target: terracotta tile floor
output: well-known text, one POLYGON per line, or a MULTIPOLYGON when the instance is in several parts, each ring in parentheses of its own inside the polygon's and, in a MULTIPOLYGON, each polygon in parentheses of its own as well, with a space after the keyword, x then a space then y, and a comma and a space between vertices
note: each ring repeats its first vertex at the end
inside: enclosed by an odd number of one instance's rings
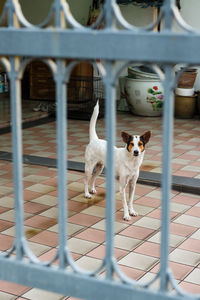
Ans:
MULTIPOLYGON (((197 117, 189 120, 174 119, 174 142, 172 156, 172 171, 174 175, 198 178, 200 179, 200 118, 197 117)), ((145 117, 134 116, 128 112, 124 113, 121 112, 117 114, 116 139, 116 144, 119 146, 124 146, 119 133, 123 130, 133 134, 141 134, 147 130, 152 130, 152 137, 147 147, 143 164, 142 170, 160 173, 162 172, 162 117, 145 117)), ((56 123, 52 122, 23 130, 23 154, 52 158, 57 158, 56 133, 56 123)), ((69 120, 68 125, 68 160, 80 162, 84 162, 84 156, 85 146, 88 142, 88 130, 89 122, 80 120, 69 120)), ((12 152, 11 137, 11 133, 8 134, 0 135, 0 151, 12 152)), ((97 130, 99 137, 105 138, 105 124, 104 119, 99 119, 97 126, 97 130)), ((27 107, 24 107, 24 117, 29 111, 28 117, 31 121, 34 117, 34 114, 38 115, 38 112, 34 112, 27 107)))
MULTIPOLYGON (((40 103, 38 101, 24 100, 23 99, 22 112, 22 120, 24 121, 28 120, 31 121, 36 120, 36 119, 45 117, 48 115, 47 112, 41 111, 36 112, 32 109, 40 103)), ((4 94, 0 94, 0 128, 11 125, 10 124, 11 115, 10 108, 10 101, 7 95, 5 97, 4 94)))
MULTIPOLYGON (((141 282, 149 281, 159 269, 160 247, 161 189, 151 186, 145 186, 138 184, 136 188, 135 203, 135 208, 139 213, 139 217, 134 217, 128 222, 122 220, 123 210, 118 191, 116 195, 115 230, 114 244, 115 248, 115 256, 121 270, 128 276, 141 282)), ((98 193, 93 199, 88 201, 84 197, 83 173, 68 171, 68 221, 69 247, 76 262, 80 267, 91 270, 98 267, 105 252, 105 177, 99 177, 97 181, 98 185, 98 193)), ((33 165, 23 165, 25 234, 31 250, 43 261, 50 260, 54 257, 58 243, 57 204, 57 169, 33 165)), ((199 195, 182 193, 172 190, 170 236, 170 265, 177 283, 184 289, 193 293, 200 293, 200 225, 199 212, 200 206, 199 195)), ((172 162, 173 174, 181 176, 200 178, 200 118, 189 120, 181 120, 175 119, 174 145, 172 154, 173 158, 172 162)), ((153 135, 146 152, 142 170, 161 173, 161 147, 162 137, 161 118, 142 118, 126 113, 119 113, 117 117, 117 145, 123 145, 120 136, 121 130, 139 134, 150 129, 153 135)), ((12 163, 0 160, 0 251, 4 251, 11 247, 15 234, 14 223, 14 204, 12 168, 12 163)), ((23 130, 23 153, 43 157, 56 158, 56 123, 52 122, 23 130)), ((0 299, 28 299, 32 300, 57 299, 66 299, 75 300, 75 298, 65 296, 6 282, 0 280, 0 299)), ((83 162, 85 146, 88 141, 88 121, 69 120, 68 149, 68 160, 83 162)), ((0 135, 0 151, 12 152, 11 143, 11 134, 0 135)), ((104 119, 99 119, 97 129, 100 138, 105 136, 105 128, 104 119)), ((30 112, 30 120, 36 112, 30 112)), ((157 287, 158 283, 152 286, 157 287)))
MULTIPOLYGON (((123 221, 122 202, 118 199, 120 194, 116 193, 115 233, 114 242, 115 250, 114 254, 122 272, 134 279, 143 282, 153 277, 159 270, 160 252, 160 199, 161 193, 160 188, 138 184, 136 188, 135 207, 139 213, 139 217, 134 217, 128 222, 123 221)), ((68 171, 69 181, 68 185, 69 203, 68 219, 69 247, 78 266, 89 270, 93 270, 98 267, 105 253, 105 191, 103 187, 106 179, 102 176, 98 180, 98 193, 91 201, 85 200, 83 192, 83 173, 68 171)), ((57 195, 53 193, 57 192, 57 174, 56 169, 39 166, 28 165, 24 164, 24 190, 25 234, 31 250, 43 261, 50 260, 54 257, 58 243, 57 207, 57 195)), ((181 193, 172 190, 171 220, 170 231, 170 265, 177 283, 184 289, 193 293, 200 293, 200 233, 199 210, 200 204, 198 195, 181 193)), ((0 189, 4 188, 0 198, 0 250, 5 251, 11 246, 15 233, 13 216, 12 164, 10 162, 0 161, 1 170, 5 171, 0 177, 0 189)), ((6 282, 0 280, 0 299, 67 299, 67 296, 52 293, 6 282)), ((155 283, 154 288, 159 284, 155 283)), ((76 298, 68 298, 72 300, 76 298)))

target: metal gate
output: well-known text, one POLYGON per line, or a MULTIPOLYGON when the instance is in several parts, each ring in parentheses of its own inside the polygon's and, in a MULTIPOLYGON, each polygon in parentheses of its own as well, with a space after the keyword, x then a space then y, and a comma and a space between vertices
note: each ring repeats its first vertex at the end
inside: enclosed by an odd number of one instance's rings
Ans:
POLYGON ((173 90, 175 83, 175 77, 173 69, 174 64, 181 63, 188 65, 200 63, 200 34, 185 24, 179 13, 175 0, 166 0, 155 23, 145 28, 137 28, 127 23, 122 16, 115 0, 106 0, 99 18, 93 27, 83 27, 73 17, 65 0, 54 0, 48 18, 39 26, 33 26, 24 18, 18 0, 7 0, 0 21, 1 25, 7 18, 7 26, 0 28, 0 60, 9 75, 11 91, 14 178, 15 202, 15 224, 16 234, 12 249, 0 255, 0 278, 6 280, 63 294, 92 300, 105 299, 125 300, 136 299, 195 299, 200 298, 185 293, 178 287, 170 270, 168 261, 169 251, 169 235, 171 175, 171 159, 173 136, 173 90), (152 63, 160 75, 163 82, 165 97, 164 105, 163 130, 162 215, 161 263, 160 270, 153 281, 143 285, 125 276, 119 269, 113 255, 114 217, 114 158, 112 153, 115 142, 115 88, 120 71, 131 62, 152 63), (66 137, 67 123, 66 118, 67 102, 66 83, 69 79, 71 70, 78 61, 83 60, 94 62, 99 59, 103 60, 104 64, 98 63, 97 66, 104 82, 106 94, 106 131, 108 144, 107 165, 106 249, 106 254, 99 269, 94 272, 85 272, 77 267, 68 249, 66 221, 67 217, 66 213, 67 209, 66 170, 67 166, 66 155, 67 144, 66 137), (34 58, 41 58, 51 69, 56 85, 57 117, 58 170, 59 232, 59 243, 56 256, 53 261, 46 263, 39 261, 29 249, 24 232, 22 166, 21 94, 20 83, 25 67, 34 58), (172 32, 172 23, 174 19, 184 31, 178 33, 172 32), (156 278, 160 278, 160 287, 156 290, 148 289, 156 278), (161 21, 164 29, 158 33, 152 30, 161 21), (115 62, 119 60, 123 62, 123 66, 117 70, 115 62), (66 58, 74 60, 68 66, 64 65, 66 58), (52 17, 54 21, 54 26, 46 28, 52 17), (105 269, 105 277, 98 276, 99 271, 105 269), (103 20, 104 28, 100 30, 96 29, 103 20), (123 30, 117 30, 116 22, 122 26, 123 30), (53 263, 58 257, 59 265, 54 267, 53 263), (168 290, 169 283, 174 289, 173 293, 168 290), (163 72, 155 65, 163 65, 163 72), (71 27, 65 28, 66 21, 71 27), (119 281, 114 278, 114 274, 118 276, 119 281), (15 250, 16 255, 12 255, 15 250))

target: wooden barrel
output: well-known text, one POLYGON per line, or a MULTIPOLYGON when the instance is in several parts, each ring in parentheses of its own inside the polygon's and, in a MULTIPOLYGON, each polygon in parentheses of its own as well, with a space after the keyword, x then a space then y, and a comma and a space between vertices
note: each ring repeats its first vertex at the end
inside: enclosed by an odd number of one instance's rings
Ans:
POLYGON ((181 96, 175 95, 175 117, 180 118, 186 119, 193 118, 195 113, 196 107, 196 95, 192 96, 181 96))

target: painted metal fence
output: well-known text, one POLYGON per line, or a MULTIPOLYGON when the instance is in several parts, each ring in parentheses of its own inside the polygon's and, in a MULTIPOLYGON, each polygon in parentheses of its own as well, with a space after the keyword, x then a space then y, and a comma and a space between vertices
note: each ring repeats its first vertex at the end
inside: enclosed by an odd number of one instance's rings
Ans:
POLYGON ((173 136, 173 89, 175 84, 174 65, 178 63, 189 65, 200 63, 200 34, 184 22, 174 0, 166 0, 155 23, 143 28, 138 28, 131 25, 123 18, 117 5, 114 0, 106 0, 99 18, 92 27, 84 27, 73 18, 66 0, 54 0, 48 17, 41 25, 35 26, 29 23, 24 16, 18 0, 7 0, 0 18, 0 61, 4 66, 10 79, 11 97, 14 176, 15 206, 15 229, 16 233, 12 249, 0 255, 0 278, 6 280, 63 294, 92 300, 105 299, 126 300, 135 299, 200 299, 199 296, 192 296, 182 291, 176 283, 169 267, 169 237, 171 174, 171 159, 173 136), (120 270, 115 260, 113 250, 115 200, 114 202, 114 158, 112 153, 115 142, 115 90, 118 77, 122 69, 132 62, 151 63, 161 77, 165 94, 163 124, 163 158, 162 193, 162 227, 160 271, 151 282, 143 285, 125 276, 120 270), (93 63, 100 58, 105 64, 98 63, 97 67, 103 79, 106 95, 106 132, 108 144, 106 186, 107 190, 106 225, 106 254, 100 267, 95 272, 86 272, 80 269, 73 260, 68 247, 66 222, 67 218, 66 160, 67 142, 66 138, 67 122, 66 116, 67 106, 67 98, 66 83, 69 79, 72 68, 81 60, 87 60, 93 63), (57 116, 58 177, 59 227, 59 243, 56 255, 52 262, 42 263, 30 250, 24 232, 22 145, 21 110, 21 97, 20 82, 25 68, 33 58, 39 58, 48 65, 52 72, 56 86, 57 116), (172 32, 172 24, 173 20, 184 30, 181 32, 172 32), (156 279, 160 279, 160 286, 157 290, 149 288, 156 279), (162 21, 162 31, 156 32, 152 29, 162 21), (74 60, 66 67, 65 58, 74 60), (119 60, 124 63, 118 70, 116 64, 119 60), (100 30, 95 29, 104 21, 104 28, 100 30), (59 266, 52 265, 55 259, 59 259, 59 266), (105 277, 97 275, 105 269, 105 277), (117 30, 117 22, 123 29, 117 30), (53 20, 54 25, 49 27, 48 24, 53 20), (162 71, 157 65, 163 65, 162 71), (173 292, 167 289, 171 285, 173 292), (114 279, 115 274, 119 280, 114 279))

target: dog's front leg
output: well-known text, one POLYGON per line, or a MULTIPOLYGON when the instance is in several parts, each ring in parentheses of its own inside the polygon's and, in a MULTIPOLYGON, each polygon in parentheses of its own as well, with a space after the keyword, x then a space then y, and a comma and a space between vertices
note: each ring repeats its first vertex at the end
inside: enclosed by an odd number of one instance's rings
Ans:
POLYGON ((124 215, 123 219, 127 221, 131 220, 131 218, 129 214, 128 207, 126 199, 126 191, 127 181, 126 183, 123 179, 123 181, 120 181, 120 192, 121 198, 123 203, 124 215))
POLYGON ((135 191, 137 179, 138 179, 138 175, 136 176, 135 176, 130 180, 129 185, 129 211, 131 216, 136 216, 139 214, 134 210, 133 206, 133 203, 135 191))

